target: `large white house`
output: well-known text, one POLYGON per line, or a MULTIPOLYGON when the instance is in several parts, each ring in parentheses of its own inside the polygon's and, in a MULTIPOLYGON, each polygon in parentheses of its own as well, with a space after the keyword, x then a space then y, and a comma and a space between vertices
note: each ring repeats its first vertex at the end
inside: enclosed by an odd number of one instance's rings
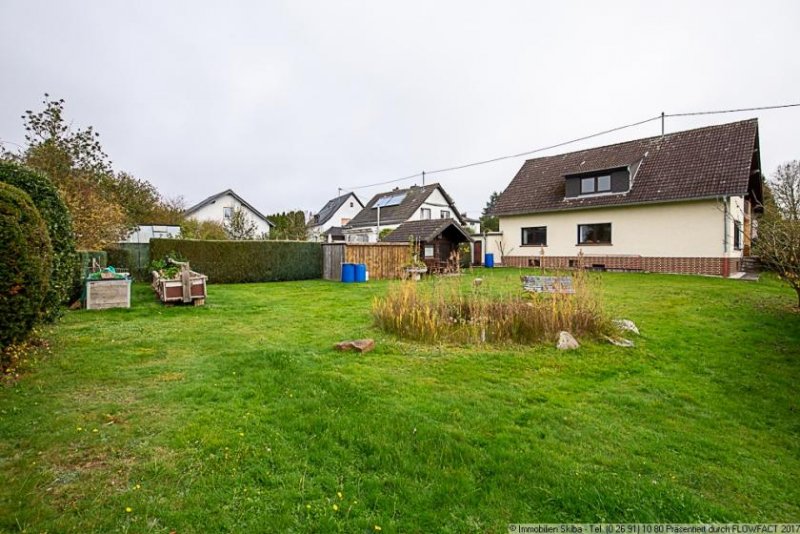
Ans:
POLYGON ((504 264, 518 266, 568 267, 582 264, 591 268, 702 274, 728 276, 740 270, 750 251, 754 217, 762 210, 762 180, 757 119, 696 129, 527 161, 497 201, 494 212, 499 218, 504 264))
POLYGON ((328 201, 319 212, 311 217, 307 226, 308 232, 308 239, 312 241, 333 241, 340 240, 341 232, 341 228, 348 224, 364 207, 359 198, 353 193, 348 193, 328 201))
POLYGON ((381 232, 395 229, 403 223, 410 221, 437 219, 451 219, 458 225, 464 225, 464 220, 455 205, 452 199, 438 183, 420 186, 415 185, 405 189, 398 188, 375 195, 361 211, 341 230, 347 242, 377 242, 381 232))
POLYGON ((184 211, 184 215, 188 218, 214 221, 223 224, 227 222, 233 214, 234 210, 239 209, 243 210, 250 219, 256 226, 258 235, 268 235, 274 224, 270 221, 260 212, 231 189, 228 189, 207 198, 184 211))

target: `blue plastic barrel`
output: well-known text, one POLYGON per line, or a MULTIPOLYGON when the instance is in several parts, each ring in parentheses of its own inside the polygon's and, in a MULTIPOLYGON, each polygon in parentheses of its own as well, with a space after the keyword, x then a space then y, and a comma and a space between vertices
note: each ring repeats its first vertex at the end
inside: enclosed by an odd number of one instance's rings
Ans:
POLYGON ((361 283, 366 282, 366 264, 354 264, 355 268, 355 282, 361 283))
POLYGON ((351 263, 342 263, 342 268, 341 281, 345 283, 351 283, 355 282, 355 264, 351 263))
POLYGON ((485 256, 485 264, 484 262, 485 267, 489 268, 493 268, 494 266, 494 254, 492 253, 486 253, 485 256))

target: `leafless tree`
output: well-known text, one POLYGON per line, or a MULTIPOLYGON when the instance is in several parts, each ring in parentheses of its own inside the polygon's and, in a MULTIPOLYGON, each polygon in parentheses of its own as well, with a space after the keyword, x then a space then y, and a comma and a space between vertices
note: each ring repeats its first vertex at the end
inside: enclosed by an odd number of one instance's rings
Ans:
POLYGON ((773 218, 763 220, 759 227, 758 238, 755 248, 762 264, 766 268, 773 271, 796 291, 798 298, 798 307, 800 307, 800 220, 794 220, 786 218, 773 218))
POLYGON ((800 161, 795 160, 779 166, 769 183, 772 199, 764 202, 765 212, 758 225, 758 234, 754 249, 764 267, 774 272, 796 291, 800 308, 800 161))
POLYGON ((800 160, 794 160, 783 164, 778 167, 769 183, 776 205, 782 217, 791 220, 800 220, 800 160))

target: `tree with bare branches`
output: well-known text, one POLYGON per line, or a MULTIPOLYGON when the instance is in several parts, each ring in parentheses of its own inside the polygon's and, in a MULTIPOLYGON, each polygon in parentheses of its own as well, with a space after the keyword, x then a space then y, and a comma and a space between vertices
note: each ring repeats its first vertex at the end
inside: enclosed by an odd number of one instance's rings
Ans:
POLYGON ((764 204, 764 215, 759 222, 754 249, 764 267, 774 272, 796 291, 800 308, 800 161, 795 160, 779 166, 766 188, 771 194, 764 204))
POLYGON ((782 164, 777 168, 769 185, 779 212, 782 217, 790 220, 800 220, 800 160, 795 160, 782 164))

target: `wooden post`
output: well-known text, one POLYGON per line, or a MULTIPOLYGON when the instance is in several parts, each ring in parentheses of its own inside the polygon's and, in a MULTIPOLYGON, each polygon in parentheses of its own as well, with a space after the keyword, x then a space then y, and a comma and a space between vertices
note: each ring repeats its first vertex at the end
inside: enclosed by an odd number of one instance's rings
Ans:
POLYGON ((188 303, 192 301, 191 288, 192 284, 191 279, 191 273, 187 262, 186 264, 181 265, 181 272, 182 294, 183 302, 188 303))

